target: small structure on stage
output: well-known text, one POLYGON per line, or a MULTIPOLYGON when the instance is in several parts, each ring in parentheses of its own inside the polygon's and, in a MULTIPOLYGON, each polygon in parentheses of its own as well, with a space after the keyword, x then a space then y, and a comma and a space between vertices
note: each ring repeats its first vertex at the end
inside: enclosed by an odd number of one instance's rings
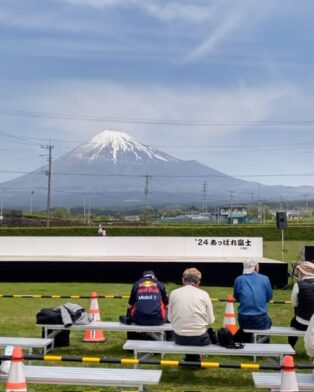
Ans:
POLYGON ((242 261, 247 258, 253 258, 258 260, 261 273, 268 275, 274 288, 280 288, 286 286, 288 279, 288 265, 284 262, 263 257, 263 239, 259 237, 103 237, 0 237, 0 281, 87 281, 110 282, 131 282, 137 279, 144 270, 151 269, 155 271, 159 279, 165 281, 180 282, 182 273, 185 268, 194 266, 202 271, 203 277, 202 284, 221 286, 232 286, 235 278, 242 273, 242 261))

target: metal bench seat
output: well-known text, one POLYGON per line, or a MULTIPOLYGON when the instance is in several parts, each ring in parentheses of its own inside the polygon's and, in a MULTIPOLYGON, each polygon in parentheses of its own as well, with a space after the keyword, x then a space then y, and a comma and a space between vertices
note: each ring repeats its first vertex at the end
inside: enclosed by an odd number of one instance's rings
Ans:
POLYGON ((134 355, 136 358, 142 354, 151 354, 155 353, 162 354, 195 354, 214 355, 237 356, 252 356, 279 357, 282 363, 283 355, 294 355, 295 353, 294 349, 288 344, 268 344, 248 343, 241 349, 237 349, 225 348, 217 345, 197 346, 184 346, 175 344, 173 341, 151 341, 127 340, 123 347, 124 350, 130 350, 134 351, 134 355))
POLYGON ((5 347, 9 345, 14 346, 19 346, 23 348, 24 349, 28 349, 28 350, 31 355, 33 348, 41 349, 42 350, 44 354, 46 354, 48 350, 48 346, 53 346, 53 339, 49 338, 36 338, 14 337, 0 337, 0 347, 5 347))
MULTIPOLYGON (((255 387, 256 388, 270 389, 272 391, 279 391, 281 382, 281 373, 253 372, 252 374, 255 387)), ((314 375, 311 373, 296 373, 297 382, 300 391, 314 391, 314 375)))
POLYGON ((112 322, 100 321, 98 322, 94 322, 84 325, 74 325, 67 327, 61 324, 56 325, 54 324, 36 324, 44 329, 44 336, 47 338, 52 338, 58 334, 62 330, 80 331, 92 329, 97 330, 111 331, 130 332, 143 332, 151 334, 154 338, 164 340, 166 331, 173 331, 173 327, 170 323, 166 323, 161 325, 151 326, 140 325, 134 324, 125 324, 118 322, 112 322))
POLYGON ((264 330, 248 329, 244 329, 244 332, 251 333, 253 334, 254 338, 254 342, 257 342, 257 337, 266 335, 267 336, 288 336, 299 337, 304 336, 306 331, 301 331, 296 329, 292 327, 284 326, 272 326, 271 328, 264 330))
MULTIPOLYGON (((90 386, 105 386, 128 387, 135 387, 142 391, 145 385, 155 385, 159 383, 162 374, 161 370, 124 369, 112 368, 73 367, 49 366, 24 366, 25 372, 26 383, 41 384, 83 385, 90 386)), ((0 380, 5 381, 7 378, 7 374, 0 374, 0 380)))

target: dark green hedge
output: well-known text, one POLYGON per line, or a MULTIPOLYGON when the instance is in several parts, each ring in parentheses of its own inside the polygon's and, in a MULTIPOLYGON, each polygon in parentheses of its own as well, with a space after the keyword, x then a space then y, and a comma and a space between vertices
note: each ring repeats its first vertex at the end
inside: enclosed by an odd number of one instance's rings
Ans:
MULTIPOLYGON (((272 225, 245 225, 229 226, 231 225, 199 226, 192 225, 183 226, 152 226, 130 227, 114 227, 106 226, 107 232, 109 236, 191 236, 195 237, 202 236, 236 236, 241 237, 245 236, 254 237, 262 237, 266 241, 277 241, 281 240, 281 231, 272 225)), ((96 236, 98 227, 94 227, 44 228, 26 228, 20 227, 8 228, 2 227, 0 230, 0 236, 96 236)), ((285 240, 314 240, 314 225, 296 225, 290 227, 284 232, 285 240)))

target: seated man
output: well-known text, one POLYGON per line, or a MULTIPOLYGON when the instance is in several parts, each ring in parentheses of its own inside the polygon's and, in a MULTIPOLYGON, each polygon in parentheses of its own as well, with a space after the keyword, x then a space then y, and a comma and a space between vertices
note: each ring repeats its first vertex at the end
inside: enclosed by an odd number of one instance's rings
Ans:
POLYGON ((158 325, 162 324, 166 321, 167 317, 168 295, 167 297, 166 289, 163 283, 157 280, 155 273, 152 271, 145 271, 140 279, 133 285, 129 299, 127 316, 129 316, 131 321, 140 325, 158 325))
MULTIPOLYGON (((291 300, 295 315, 292 319, 290 325, 291 326, 299 330, 305 331, 308 327, 310 319, 314 312, 314 263, 307 261, 303 261, 297 266, 299 281, 294 284, 291 296, 291 300)), ((294 347, 299 337, 289 337, 288 340, 289 344, 294 347)))
MULTIPOLYGON (((238 309, 238 321, 241 329, 257 329, 261 330, 270 328, 272 324, 272 321, 267 312, 267 304, 272 298, 272 288, 268 277, 259 273, 259 266, 256 260, 252 259, 246 259, 243 263, 243 274, 236 278, 234 285, 234 291, 233 295, 236 300, 240 302, 238 309)), ((251 335, 243 334, 244 341, 247 342, 251 341, 251 335)))
POLYGON ((309 357, 314 358, 314 314, 313 314, 310 320, 304 339, 305 345, 305 349, 309 357))
MULTIPOLYGON (((172 324, 174 331, 174 339, 176 344, 183 345, 191 345, 201 346, 210 344, 211 342, 208 331, 208 327, 215 321, 212 304, 209 296, 207 292, 199 288, 201 280, 201 272, 194 268, 190 268, 183 271, 182 281, 183 287, 173 290, 170 295, 168 310, 168 319, 172 324)), ((190 355, 185 357, 186 360, 192 360, 199 361, 201 356, 192 356, 190 355)))

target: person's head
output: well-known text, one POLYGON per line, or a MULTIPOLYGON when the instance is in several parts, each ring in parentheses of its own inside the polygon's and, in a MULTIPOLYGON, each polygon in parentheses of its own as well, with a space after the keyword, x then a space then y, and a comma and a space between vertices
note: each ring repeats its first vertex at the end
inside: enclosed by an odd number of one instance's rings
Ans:
POLYGON ((243 261, 243 274, 250 274, 254 272, 254 271, 257 272, 259 271, 259 266, 257 260, 251 259, 253 258, 248 258, 243 261))
POLYGON ((187 285, 190 284, 195 286, 199 286, 202 276, 201 272, 195 268, 188 268, 183 272, 182 279, 182 283, 183 285, 187 285))
POLYGON ((144 271, 142 275, 143 278, 156 279, 156 274, 153 272, 155 271, 149 270, 145 271, 144 271))
POLYGON ((314 279, 314 263, 313 263, 309 261, 303 261, 298 265, 297 266, 298 274, 300 278, 307 277, 313 277, 314 279))

